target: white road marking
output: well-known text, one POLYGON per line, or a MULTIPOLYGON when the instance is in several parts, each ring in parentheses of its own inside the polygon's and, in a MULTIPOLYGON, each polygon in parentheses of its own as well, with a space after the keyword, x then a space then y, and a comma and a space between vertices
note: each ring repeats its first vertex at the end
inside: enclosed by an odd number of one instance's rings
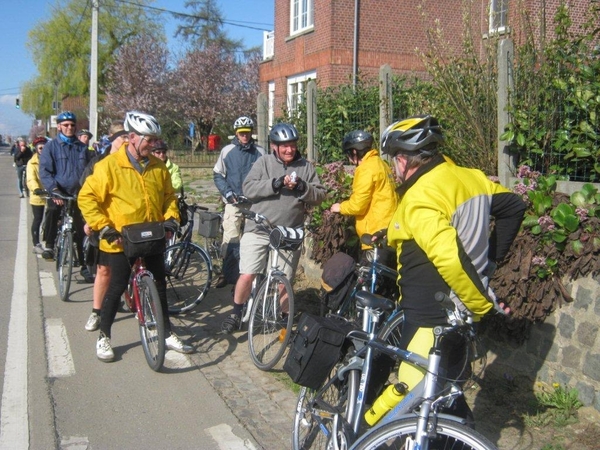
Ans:
POLYGON ((87 437, 68 436, 61 438, 60 447, 61 450, 87 450, 90 448, 89 444, 89 440, 87 437))
POLYGON ((48 377, 67 377, 75 374, 75 368, 71 352, 68 338, 65 326, 60 318, 55 318, 51 319, 47 319, 45 325, 45 332, 47 345, 48 377))
POLYGON ((57 296, 57 292, 52 272, 42 270, 39 273, 42 297, 53 297, 57 296))
POLYGON ((219 447, 220 450, 256 450, 256 447, 248 440, 244 440, 235 435, 232 431, 232 428, 226 424, 221 424, 207 429, 206 428, 205 433, 211 436, 215 441, 219 447))
POLYGON ((28 204, 21 201, 19 220, 15 264, 13 279, 13 289, 9 322, 2 402, 0 413, 0 449, 29 449, 28 395, 27 372, 28 348, 27 308, 28 283, 23 281, 22 274, 27 274, 27 241, 29 230, 27 219, 28 204))

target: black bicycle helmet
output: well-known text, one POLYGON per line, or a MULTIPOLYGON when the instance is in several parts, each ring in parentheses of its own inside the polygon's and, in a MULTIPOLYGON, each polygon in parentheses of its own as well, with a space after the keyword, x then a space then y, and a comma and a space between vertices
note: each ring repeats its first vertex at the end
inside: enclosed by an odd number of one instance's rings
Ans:
POLYGON ((270 142, 277 144, 294 141, 298 141, 299 137, 298 133, 294 125, 286 123, 279 123, 273 126, 269 134, 270 142))
POLYGON ((439 123, 434 117, 427 115, 411 117, 391 124, 384 132, 382 136, 382 153, 392 157, 399 153, 408 154, 424 154, 431 155, 437 152, 437 148, 439 144, 443 143, 444 139, 439 123))
POLYGON ((365 131, 361 130, 356 130, 350 132, 346 134, 343 140, 342 146, 345 153, 349 153, 353 150, 356 150, 358 155, 364 155, 367 151, 371 149, 373 144, 373 138, 371 134, 365 131))

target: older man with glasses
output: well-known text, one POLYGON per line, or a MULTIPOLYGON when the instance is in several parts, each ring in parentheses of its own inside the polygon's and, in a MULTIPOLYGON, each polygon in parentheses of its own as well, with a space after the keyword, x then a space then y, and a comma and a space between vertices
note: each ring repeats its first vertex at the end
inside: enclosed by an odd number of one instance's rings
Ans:
MULTIPOLYGON (((77 120, 75 114, 69 111, 63 111, 57 117, 57 125, 58 131, 57 136, 46 144, 40 158, 40 166, 39 171, 40 179, 46 191, 62 193, 63 195, 76 196, 81 188, 80 179, 87 165, 94 155, 76 136, 76 124, 77 120)), ((53 250, 58 228, 57 222, 60 215, 60 208, 65 202, 59 199, 55 199, 48 202, 47 207, 47 227, 45 231, 45 248, 42 256, 46 259, 53 259, 55 255, 53 250)), ((81 267, 81 274, 87 282, 93 282, 93 278, 84 263, 83 242, 83 229, 84 223, 79 209, 75 204, 73 212, 75 239, 78 252, 78 261, 81 267)))

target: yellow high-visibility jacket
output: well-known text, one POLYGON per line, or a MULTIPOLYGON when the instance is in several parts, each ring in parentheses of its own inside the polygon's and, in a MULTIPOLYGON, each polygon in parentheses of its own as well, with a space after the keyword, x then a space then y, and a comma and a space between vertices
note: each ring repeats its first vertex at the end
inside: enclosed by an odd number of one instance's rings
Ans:
MULTIPOLYGON (((164 163, 151 154, 142 173, 135 169, 128 156, 127 146, 123 145, 117 152, 106 157, 96 164, 92 174, 88 176, 78 195, 78 205, 87 224, 95 231, 100 231, 107 225, 119 231, 126 225, 153 221, 180 220, 177 204, 177 198, 171 183, 171 177, 164 163)), ((123 252, 123 247, 115 242, 109 244, 106 240, 100 239, 100 250, 110 253, 123 252)))
MULTIPOLYGON (((352 193, 349 199, 340 204, 340 214, 356 217, 356 230, 359 237, 366 233, 371 234, 388 227, 390 221, 396 209, 397 201, 396 187, 391 169, 386 162, 379 157, 379 153, 375 148, 366 153, 361 162, 356 168, 352 186, 352 193)), ((371 247, 362 243, 363 250, 371 247)))

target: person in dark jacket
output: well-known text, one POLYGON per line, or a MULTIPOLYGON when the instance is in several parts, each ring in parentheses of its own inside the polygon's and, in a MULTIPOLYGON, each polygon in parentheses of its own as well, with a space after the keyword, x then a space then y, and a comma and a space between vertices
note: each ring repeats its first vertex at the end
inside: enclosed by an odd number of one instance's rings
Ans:
MULTIPOLYGON (((243 183, 255 161, 266 153, 262 147, 256 144, 252 137, 254 123, 251 118, 242 115, 234 123, 235 136, 232 143, 223 148, 215 165, 213 178, 216 186, 222 196, 225 206, 223 217, 223 236, 221 252, 222 257, 225 258, 229 249, 229 244, 236 244, 240 241, 243 217, 238 208, 238 198, 243 195, 243 183)), ((226 283, 222 277, 216 283, 216 287, 223 287, 226 283)))
POLYGON ((28 197, 29 193, 28 189, 25 183, 23 183, 24 173, 26 170, 27 164, 33 156, 33 152, 32 151, 24 140, 20 140, 18 143, 18 148, 14 155, 14 162, 16 167, 18 182, 18 187, 20 194, 20 198, 28 197))
MULTIPOLYGON (((81 188, 80 179, 87 165, 94 155, 76 136, 76 115, 69 111, 64 111, 57 116, 57 122, 58 132, 57 136, 46 144, 40 157, 40 178, 45 190, 49 192, 58 192, 64 195, 76 196, 81 188)), ((47 209, 47 227, 45 231, 46 247, 42 255, 46 259, 54 259, 53 249, 58 229, 57 224, 64 201, 59 199, 48 200, 47 209)), ((73 206, 73 225, 75 241, 77 247, 79 263, 82 268, 81 272, 85 279, 89 279, 90 275, 84 263, 83 244, 83 227, 84 223, 79 209, 76 202, 73 206)))

